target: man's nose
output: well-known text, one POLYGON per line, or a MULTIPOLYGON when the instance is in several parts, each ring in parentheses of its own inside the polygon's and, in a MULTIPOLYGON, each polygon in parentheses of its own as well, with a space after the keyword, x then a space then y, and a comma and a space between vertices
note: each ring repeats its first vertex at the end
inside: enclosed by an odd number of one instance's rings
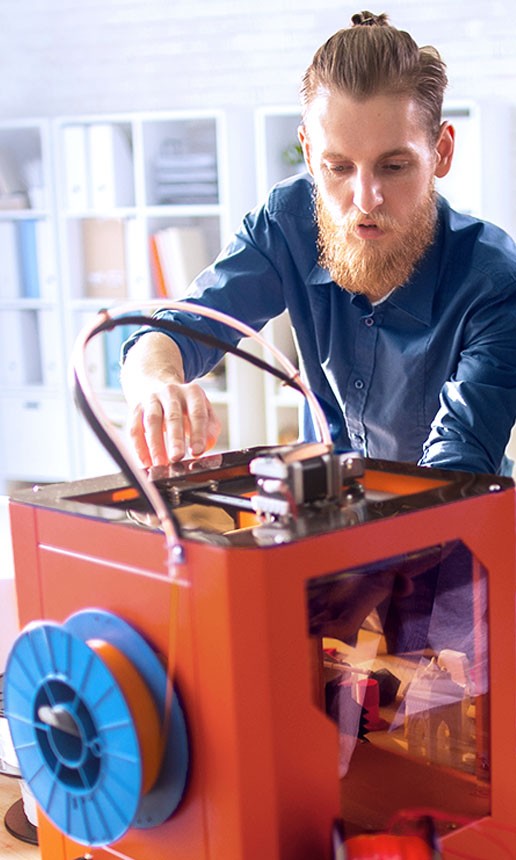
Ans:
POLYGON ((353 202, 360 211, 365 214, 369 214, 384 202, 379 180, 372 172, 366 171, 358 171, 355 176, 355 180, 353 198, 353 202))

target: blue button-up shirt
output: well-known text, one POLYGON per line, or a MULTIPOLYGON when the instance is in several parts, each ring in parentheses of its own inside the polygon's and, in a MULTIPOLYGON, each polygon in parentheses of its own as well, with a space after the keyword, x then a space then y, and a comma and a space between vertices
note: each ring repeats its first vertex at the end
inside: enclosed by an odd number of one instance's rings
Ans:
MULTIPOLYGON (((454 211, 439 197, 437 237, 407 283, 396 289, 387 299, 373 306, 366 297, 351 293, 333 283, 327 271, 318 265, 311 178, 305 175, 285 181, 274 188, 265 203, 246 216, 236 235, 210 268, 200 275, 188 297, 233 315, 258 330, 271 318, 288 308, 307 380, 323 406, 337 447, 358 449, 367 456, 479 472, 501 471, 504 453, 516 415, 516 245, 497 227, 454 211)), ((221 358, 220 352, 179 336, 187 380, 203 375, 221 358)), ((196 326, 236 343, 238 334, 198 316, 196 326)), ((308 438, 313 431, 308 423, 305 429, 308 438)))

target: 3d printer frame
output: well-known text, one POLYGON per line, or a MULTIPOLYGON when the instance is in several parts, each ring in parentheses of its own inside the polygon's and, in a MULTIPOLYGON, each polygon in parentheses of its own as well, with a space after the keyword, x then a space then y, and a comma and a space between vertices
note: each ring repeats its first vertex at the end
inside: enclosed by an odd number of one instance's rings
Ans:
MULTIPOLYGON (((10 504, 20 624, 47 619, 60 623, 84 608, 103 609, 121 618, 144 637, 177 683, 186 715, 191 755, 188 782, 183 800, 169 820, 147 829, 130 828, 118 842, 88 849, 95 860, 121 857, 142 860, 175 855, 183 860, 294 860, 332 857, 331 834, 334 821, 345 817, 337 771, 338 730, 321 707, 321 641, 309 635, 307 620, 307 584, 338 570, 367 569, 382 561, 460 540, 488 575, 489 647, 489 813, 466 824, 459 808, 442 803, 452 826, 442 835, 443 856, 491 860, 495 844, 501 857, 516 853, 516 829, 512 824, 516 802, 516 785, 511 764, 516 750, 515 559, 513 483, 508 479, 424 469, 379 461, 366 461, 364 475, 346 482, 345 500, 337 505, 318 505, 279 526, 258 519, 250 502, 257 490, 248 466, 259 452, 243 451, 181 463, 152 476, 178 515, 185 586, 178 589, 170 579, 163 535, 137 490, 121 474, 16 493, 10 504), (220 508, 232 521, 229 527, 213 531, 196 517, 192 527, 181 525, 180 514, 193 508, 220 508)), ((42 860, 72 860, 84 853, 84 845, 62 834, 42 812, 39 830, 42 860)), ((398 780, 403 781, 403 760, 389 757, 388 792, 395 812, 398 780)), ((439 792, 440 768, 428 767, 427 776, 439 792)))

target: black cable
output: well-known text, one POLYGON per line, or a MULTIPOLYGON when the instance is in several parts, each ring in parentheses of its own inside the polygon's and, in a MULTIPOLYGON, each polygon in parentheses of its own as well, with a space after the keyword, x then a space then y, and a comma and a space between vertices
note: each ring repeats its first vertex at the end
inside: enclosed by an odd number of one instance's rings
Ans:
POLYGON ((139 326, 148 325, 153 328, 162 329, 172 334, 176 333, 183 334, 214 348, 224 352, 228 352, 244 359, 261 369, 274 375, 285 384, 302 393, 302 389, 296 380, 290 377, 284 372, 262 359, 213 335, 210 335, 173 320, 163 319, 158 319, 144 315, 125 314, 119 317, 103 319, 90 333, 88 341, 96 334, 123 324, 125 325, 134 324, 139 326))
MULTIPOLYGON (((226 342, 214 336, 206 334, 176 321, 165 319, 158 319, 141 314, 125 314, 115 318, 109 317, 109 310, 106 316, 89 332, 86 343, 102 332, 112 330, 118 326, 134 324, 140 327, 144 325, 172 333, 186 334, 192 338, 224 352, 228 352, 242 358, 277 377, 285 384, 303 393, 297 381, 264 360, 226 342)), ((132 468, 104 428, 90 405, 74 368, 73 376, 75 401, 90 427, 106 450, 114 460, 130 483, 138 489, 143 500, 147 498, 145 488, 139 476, 132 468)))

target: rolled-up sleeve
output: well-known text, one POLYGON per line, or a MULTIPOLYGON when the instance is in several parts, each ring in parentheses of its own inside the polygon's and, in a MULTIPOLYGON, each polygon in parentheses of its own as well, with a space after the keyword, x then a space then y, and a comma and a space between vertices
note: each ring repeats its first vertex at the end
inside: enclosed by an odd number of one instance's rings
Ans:
MULTIPOLYGON (((246 216, 239 229, 211 266, 205 270, 194 280, 184 298, 188 303, 214 309, 231 316, 259 331, 268 320, 281 313, 285 307, 281 276, 274 261, 282 258, 277 245, 282 238, 276 235, 266 207, 261 207, 246 216)), ((155 327, 143 327, 125 342, 122 354, 122 360, 139 337, 150 331, 162 331, 172 337, 180 348, 183 359, 185 378, 189 380, 202 376, 212 369, 223 356, 223 351, 198 341, 193 337, 160 329, 159 325, 155 327)), ((153 314, 156 320, 172 319, 178 323, 219 339, 231 345, 236 345, 242 336, 237 330, 203 316, 188 312, 162 309, 153 314)))

